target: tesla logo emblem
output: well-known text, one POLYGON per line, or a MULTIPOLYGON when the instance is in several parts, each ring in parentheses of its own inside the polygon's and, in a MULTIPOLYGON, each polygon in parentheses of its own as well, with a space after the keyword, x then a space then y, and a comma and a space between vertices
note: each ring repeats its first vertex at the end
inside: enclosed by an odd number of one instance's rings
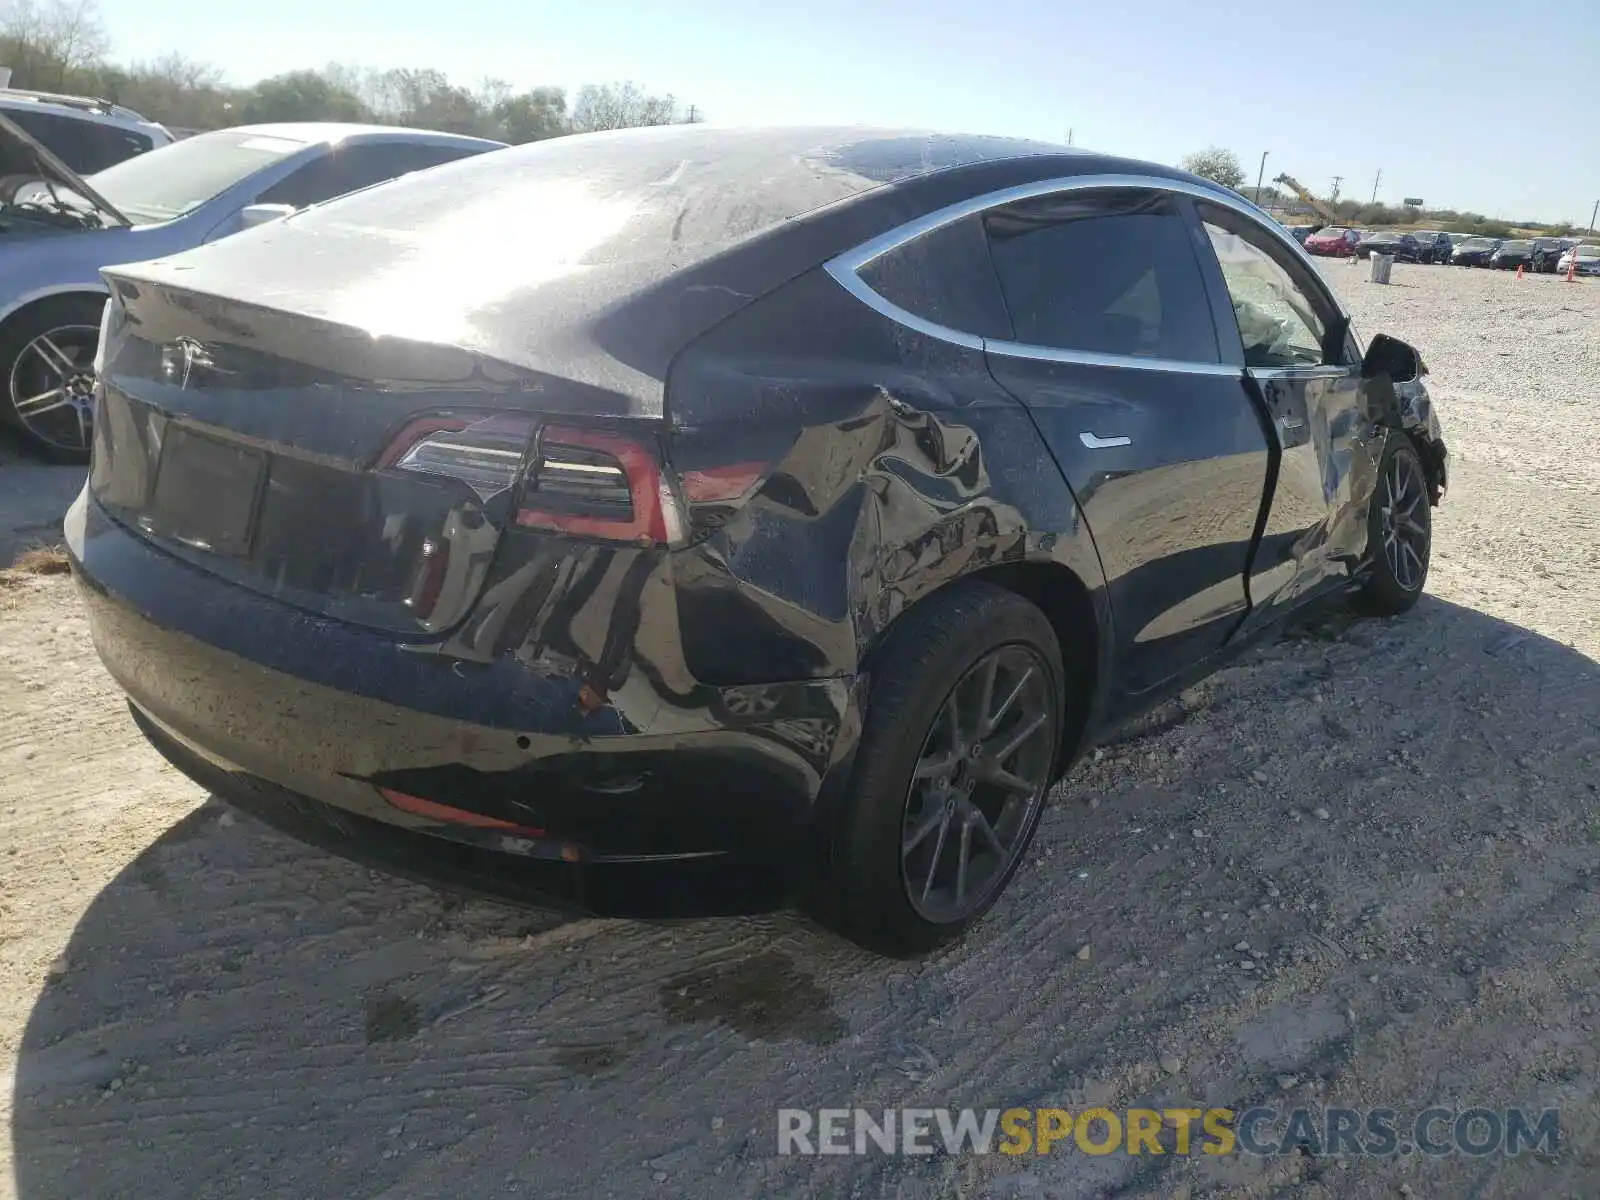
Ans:
POLYGON ((1099 437, 1092 432, 1084 431, 1079 434, 1080 440, 1085 447, 1093 449, 1120 447, 1131 445, 1131 438, 1126 436, 1099 437))
POLYGON ((206 368, 213 365, 210 356, 202 344, 192 338, 181 337, 164 346, 162 352, 162 373, 164 382, 175 385, 181 389, 188 387, 193 370, 197 367, 206 368))

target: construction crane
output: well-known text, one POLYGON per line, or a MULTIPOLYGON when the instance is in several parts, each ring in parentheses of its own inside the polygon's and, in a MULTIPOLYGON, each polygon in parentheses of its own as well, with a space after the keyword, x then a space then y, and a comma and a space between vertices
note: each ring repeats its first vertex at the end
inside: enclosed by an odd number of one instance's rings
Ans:
POLYGON ((1292 177, 1286 174, 1280 174, 1272 181, 1276 184, 1284 184, 1309 206, 1328 224, 1339 225, 1343 223, 1342 219, 1334 210, 1319 199, 1292 177))

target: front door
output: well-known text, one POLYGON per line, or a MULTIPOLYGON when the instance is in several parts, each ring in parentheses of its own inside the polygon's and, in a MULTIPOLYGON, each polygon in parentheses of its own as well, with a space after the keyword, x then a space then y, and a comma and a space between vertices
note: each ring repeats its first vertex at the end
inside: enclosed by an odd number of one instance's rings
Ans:
POLYGON ((1157 189, 1103 188, 1065 191, 992 209, 983 216, 992 256, 1015 328, 1014 342, 986 341, 990 369, 997 381, 1026 405, 1082 508, 1104 567, 1115 626, 1120 701, 1158 685, 1218 648, 1241 622, 1247 607, 1245 572, 1270 468, 1268 437, 1236 363, 1224 364, 1202 275, 1199 236, 1173 197, 1157 189))
POLYGON ((1251 625, 1270 620, 1289 606, 1347 576, 1364 547, 1364 529, 1352 528, 1352 480, 1361 465, 1364 420, 1359 363, 1349 354, 1337 309, 1324 287, 1290 249, 1248 217, 1220 206, 1201 203, 1197 208, 1233 309, 1248 380, 1268 416, 1275 445, 1276 470, 1262 538, 1250 566, 1251 625))

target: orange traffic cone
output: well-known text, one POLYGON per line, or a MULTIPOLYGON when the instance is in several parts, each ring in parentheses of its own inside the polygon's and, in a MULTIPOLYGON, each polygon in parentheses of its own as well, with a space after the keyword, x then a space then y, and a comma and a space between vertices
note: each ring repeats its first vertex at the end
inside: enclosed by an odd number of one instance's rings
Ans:
POLYGON ((1576 275, 1575 276, 1577 257, 1575 250, 1569 258, 1569 267, 1564 281, 1571 282, 1575 281, 1576 275))
POLYGON ((1519 264, 1516 271, 1516 279, 1520 280, 1524 278, 1524 265, 1519 264))

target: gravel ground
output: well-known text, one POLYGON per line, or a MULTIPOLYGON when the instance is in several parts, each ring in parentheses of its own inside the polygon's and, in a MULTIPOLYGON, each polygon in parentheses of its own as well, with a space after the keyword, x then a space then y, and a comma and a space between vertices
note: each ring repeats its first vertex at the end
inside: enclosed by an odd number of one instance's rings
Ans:
POLYGON ((0 428, 0 569, 31 548, 59 541, 62 515, 82 485, 84 469, 48 465, 39 461, 27 452, 9 429, 0 428))
POLYGON ((10 577, 0 589, 0 1056, 15 1080, 0 1093, 14 1174, 0 1189, 22 1197, 687 1196, 1572 1197, 1595 1196, 1600 983, 1600 607, 1600 284, 1401 264, 1388 288, 1336 263, 1326 268, 1368 334, 1387 328, 1422 348, 1454 452, 1452 493, 1438 515, 1431 593, 1411 616, 1386 624, 1332 612, 1213 677, 1070 775, 1008 895, 966 942, 920 965, 874 961, 790 916, 670 925, 575 921, 455 901, 303 849, 209 800, 143 746, 93 655, 68 581, 10 577), (778 1158, 778 1107, 1082 1105, 1127 1105, 1561 1108, 1561 1152, 1513 1159, 1104 1157, 778 1158))

